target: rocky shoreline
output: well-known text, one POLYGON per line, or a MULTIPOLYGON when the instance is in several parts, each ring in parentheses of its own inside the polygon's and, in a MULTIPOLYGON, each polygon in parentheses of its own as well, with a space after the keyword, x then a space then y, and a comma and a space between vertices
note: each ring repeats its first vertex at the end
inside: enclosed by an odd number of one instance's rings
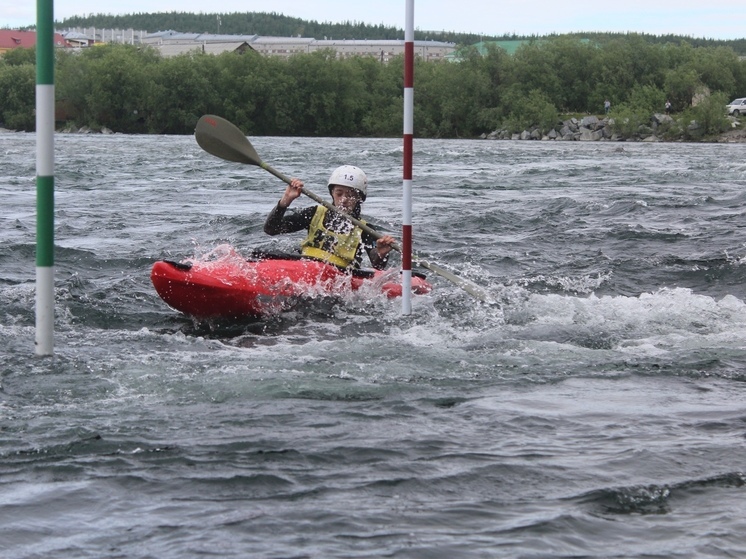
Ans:
MULTIPOLYGON (((87 126, 84 126, 80 128, 70 127, 69 126, 64 128, 56 130, 56 133, 71 134, 115 134, 113 131, 105 127, 104 127, 99 130, 94 130, 87 126)), ((10 134, 14 133, 18 133, 18 131, 4 128, 0 126, 0 133, 4 134, 6 133, 10 134)))
MULTIPOLYGON (((666 137, 660 132, 664 132, 673 120, 668 115, 654 115, 652 125, 648 127, 640 127, 637 133, 629 137, 623 137, 613 131, 613 121, 609 118, 600 119, 591 115, 580 119, 572 118, 564 121, 544 135, 537 127, 518 133, 512 133, 506 130, 496 130, 488 134, 481 134, 480 139, 497 140, 581 141, 646 142, 671 142, 746 143, 746 127, 741 127, 741 123, 733 117, 729 117, 733 125, 733 129, 711 138, 702 139, 678 137, 673 139, 666 137)), ((105 127, 98 131, 85 126, 80 128, 66 127, 56 131, 63 134, 115 134, 111 130, 105 127)), ((0 127, 0 134, 10 134, 16 131, 0 127)), ((691 123, 689 132, 695 132, 697 124, 691 123)))
POLYGON ((647 142, 678 142, 689 141, 693 142, 742 143, 746 142, 746 129, 742 128, 740 121, 732 117, 727 117, 731 120, 732 129, 713 138, 704 138, 701 133, 701 126, 694 120, 687 126, 686 130, 672 136, 671 131, 675 122, 671 116, 663 114, 653 114, 650 125, 639 126, 634 133, 624 136, 615 131, 614 120, 608 117, 601 119, 591 114, 580 119, 572 118, 563 121, 550 130, 544 133, 537 127, 517 133, 504 129, 499 129, 480 136, 481 139, 496 140, 578 141, 647 142))

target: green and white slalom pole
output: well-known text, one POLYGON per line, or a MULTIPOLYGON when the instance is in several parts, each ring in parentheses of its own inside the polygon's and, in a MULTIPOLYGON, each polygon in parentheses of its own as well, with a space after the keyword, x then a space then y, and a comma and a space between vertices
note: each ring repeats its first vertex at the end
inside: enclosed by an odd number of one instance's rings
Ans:
POLYGON ((54 351, 54 159, 54 33, 53 0, 37 0, 37 28, 36 59, 37 63, 36 98, 36 135, 37 237, 36 260, 36 330, 35 351, 37 355, 44 356, 53 355, 54 351))
POLYGON ((412 252, 412 176, 413 154, 413 91, 414 69, 414 0, 406 0, 405 23, 404 93, 403 122, 403 180, 402 237, 402 314, 407 315, 411 314, 412 252))

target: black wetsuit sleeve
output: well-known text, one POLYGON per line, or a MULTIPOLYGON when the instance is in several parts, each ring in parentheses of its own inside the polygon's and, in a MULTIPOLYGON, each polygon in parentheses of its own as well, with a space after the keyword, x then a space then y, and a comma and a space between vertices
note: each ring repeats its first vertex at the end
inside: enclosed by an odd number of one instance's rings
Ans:
POLYGON ((381 270, 387 266, 389 254, 381 258, 378 253, 376 246, 376 237, 366 232, 363 232, 362 239, 362 244, 363 248, 367 253, 373 268, 381 270))
POLYGON ((315 205, 298 211, 292 211, 286 214, 287 208, 280 207, 279 202, 268 216, 264 225, 264 232, 272 236, 280 234, 296 232, 308 228, 316 209, 315 205))

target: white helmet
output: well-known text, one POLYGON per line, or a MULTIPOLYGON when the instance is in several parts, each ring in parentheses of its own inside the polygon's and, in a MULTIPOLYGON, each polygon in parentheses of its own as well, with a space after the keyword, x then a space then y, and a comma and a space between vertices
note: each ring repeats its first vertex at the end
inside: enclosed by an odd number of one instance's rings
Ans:
POLYGON ((352 188, 358 191, 361 195, 361 200, 365 201, 367 194, 367 175, 358 167, 350 165, 343 165, 334 170, 329 179, 328 186, 330 194, 334 185, 344 186, 352 188))

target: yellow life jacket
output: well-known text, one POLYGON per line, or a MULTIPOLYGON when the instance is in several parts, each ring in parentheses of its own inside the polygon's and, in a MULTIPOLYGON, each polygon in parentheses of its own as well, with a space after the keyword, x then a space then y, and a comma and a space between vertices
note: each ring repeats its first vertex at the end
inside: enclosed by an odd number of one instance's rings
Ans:
POLYGON ((328 209, 323 206, 318 206, 309 226, 308 235, 301 245, 301 255, 326 262, 342 268, 347 268, 353 263, 359 246, 362 241, 362 229, 351 224, 348 232, 344 233, 335 232, 325 227, 324 220, 328 209))

